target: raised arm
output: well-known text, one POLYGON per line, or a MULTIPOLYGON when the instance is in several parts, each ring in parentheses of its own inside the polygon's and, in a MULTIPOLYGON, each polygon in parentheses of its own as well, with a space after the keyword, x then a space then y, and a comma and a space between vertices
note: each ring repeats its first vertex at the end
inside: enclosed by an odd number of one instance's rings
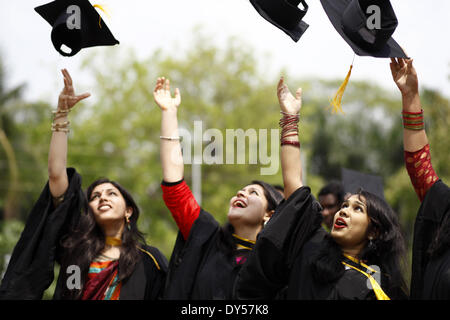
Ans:
POLYGON ((176 88, 174 97, 172 98, 170 90, 170 80, 164 78, 158 78, 153 94, 155 101, 162 111, 161 122, 160 153, 160 157, 162 165, 163 175, 163 181, 170 183, 182 180, 184 176, 184 167, 179 137, 177 114, 177 109, 181 102, 180 92, 178 88, 176 88))
POLYGON ((288 199, 291 194, 299 188, 303 186, 302 179, 302 168, 300 154, 300 148, 297 124, 300 110, 302 105, 301 100, 302 90, 300 87, 296 92, 296 96, 294 97, 289 90, 282 77, 278 83, 277 92, 279 102, 282 115, 280 122, 280 126, 282 130, 281 137, 281 163, 285 198, 288 199))
POLYGON ((390 66, 393 78, 402 95, 402 109, 404 149, 405 166, 410 177, 411 182, 420 200, 423 201, 427 192, 439 178, 432 167, 431 160, 430 149, 428 139, 425 131, 423 110, 420 101, 418 86, 418 78, 412 59, 391 59, 390 66))
POLYGON ((402 96, 402 108, 403 118, 411 124, 413 124, 408 128, 404 128, 403 133, 404 150, 410 152, 418 151, 428 144, 427 136, 423 126, 418 126, 418 128, 414 128, 414 124, 420 116, 416 116, 422 114, 422 108, 419 93, 417 73, 413 65, 413 60, 411 59, 391 58, 390 66, 393 79, 400 91, 402 96))
POLYGON ((66 170, 67 156, 67 137, 69 129, 68 113, 78 102, 90 96, 89 92, 81 95, 75 95, 72 79, 67 69, 61 70, 64 81, 64 87, 59 96, 57 109, 54 113, 54 117, 52 125, 52 134, 49 151, 48 162, 49 187, 53 198, 61 197, 66 191, 68 187, 68 179, 66 170))
POLYGON ((191 191, 184 180, 184 169, 183 160, 179 138, 177 115, 177 109, 181 102, 180 92, 176 87, 173 99, 170 92, 170 83, 168 79, 162 78, 158 78, 156 85, 153 92, 155 101, 162 111, 161 122, 160 153, 160 157, 162 165, 163 177, 162 189, 164 202, 169 209, 184 238, 187 239, 194 222, 199 217, 200 208, 191 191))

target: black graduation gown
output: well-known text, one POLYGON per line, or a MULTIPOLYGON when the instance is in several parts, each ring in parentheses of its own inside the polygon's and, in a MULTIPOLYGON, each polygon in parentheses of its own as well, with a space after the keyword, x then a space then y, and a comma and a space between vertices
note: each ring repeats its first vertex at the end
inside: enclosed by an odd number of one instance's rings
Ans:
POLYGON ((419 209, 415 222, 414 229, 411 285, 411 299, 449 299, 450 295, 450 248, 440 256, 431 260, 428 253, 429 247, 433 240, 445 216, 450 214, 450 188, 439 179, 428 191, 419 209))
MULTIPOLYGON (((156 247, 142 245, 141 248, 145 251, 141 251, 141 259, 137 264, 131 276, 122 283, 119 300, 156 300, 161 298, 162 292, 164 285, 168 266, 167 260, 156 247)), ((65 284, 62 276, 59 276, 57 282, 53 299, 58 300, 63 299, 62 295, 65 284)))
POLYGON ((281 203, 267 225, 259 235, 254 249, 249 255, 248 260, 239 273, 236 286, 236 298, 241 299, 304 299, 308 300, 317 299, 376 299, 373 290, 368 288, 366 276, 353 269, 346 270, 340 278, 333 282, 320 283, 313 278, 311 271, 311 264, 312 258, 320 249, 327 233, 321 226, 322 217, 320 211, 320 206, 311 194, 310 187, 302 187, 297 190, 285 201, 281 203))
MULTIPOLYGON (((54 265, 61 253, 59 244, 61 239, 78 220, 84 203, 84 196, 81 186, 81 176, 72 168, 67 168, 69 186, 63 202, 56 208, 54 208, 51 194, 47 183, 29 215, 24 229, 19 240, 14 249, 0 288, 0 299, 17 300, 30 300, 41 299, 45 290, 49 287, 54 278, 54 265)), ((142 246, 148 253, 142 252, 142 259, 138 264, 135 271, 123 285, 121 290, 120 299, 137 299, 156 298, 161 293, 167 269, 167 260, 155 247, 142 246)), ((63 271, 61 269, 54 295, 55 300, 60 298, 63 284, 61 275, 63 271)))
POLYGON ((211 214, 201 209, 198 217, 195 221, 190 231, 188 239, 185 241, 180 231, 178 234, 173 252, 170 259, 169 268, 166 285, 164 292, 164 299, 173 300, 217 300, 232 299, 233 289, 236 277, 241 267, 236 263, 234 254, 226 254, 219 243, 222 241, 221 229, 219 224, 211 214))

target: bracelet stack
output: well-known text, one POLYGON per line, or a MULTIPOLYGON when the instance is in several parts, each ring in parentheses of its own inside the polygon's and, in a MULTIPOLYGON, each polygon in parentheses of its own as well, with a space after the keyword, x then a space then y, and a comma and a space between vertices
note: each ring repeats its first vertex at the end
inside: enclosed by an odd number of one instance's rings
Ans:
POLYGON ((292 145, 298 147, 300 147, 300 142, 298 141, 294 141, 286 139, 289 137, 298 136, 298 130, 299 114, 294 114, 288 113, 281 111, 282 117, 279 122, 280 128, 282 129, 281 131, 281 135, 280 140, 281 146, 286 145, 292 145))
POLYGON ((402 111, 402 113, 403 127, 406 129, 420 131, 418 130, 422 130, 425 128, 424 121, 423 113, 423 109, 422 108, 420 112, 412 112, 402 111))
POLYGON ((67 110, 60 110, 52 111, 53 115, 53 120, 51 128, 52 132, 63 132, 68 133, 70 132, 69 127, 70 123, 69 121, 59 122, 55 122, 55 120, 62 118, 67 117, 68 113, 69 113, 70 109, 65 109, 67 110))

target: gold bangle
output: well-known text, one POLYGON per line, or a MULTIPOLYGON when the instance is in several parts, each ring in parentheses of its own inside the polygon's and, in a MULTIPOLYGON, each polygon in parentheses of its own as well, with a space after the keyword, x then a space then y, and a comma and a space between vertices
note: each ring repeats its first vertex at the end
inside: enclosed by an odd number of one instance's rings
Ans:
POLYGON ((70 129, 66 128, 56 128, 52 127, 51 130, 53 132, 62 132, 69 133, 70 131, 70 129))
POLYGON ((180 137, 179 136, 177 137, 161 136, 160 135, 160 139, 168 140, 172 141, 173 140, 180 140, 180 137))
POLYGON ((58 123, 52 123, 52 124, 51 128, 52 132, 63 132, 67 133, 70 132, 69 128, 70 122, 68 121, 64 121, 66 122, 58 123))

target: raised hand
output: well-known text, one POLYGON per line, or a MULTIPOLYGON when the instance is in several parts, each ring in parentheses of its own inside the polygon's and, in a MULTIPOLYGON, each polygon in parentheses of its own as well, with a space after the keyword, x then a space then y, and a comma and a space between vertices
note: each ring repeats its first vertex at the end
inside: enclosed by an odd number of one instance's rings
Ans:
POLYGON ((180 104, 181 100, 180 92, 178 88, 175 89, 175 94, 173 98, 172 98, 170 90, 170 80, 163 77, 162 78, 158 78, 153 92, 154 99, 158 106, 163 110, 176 110, 180 104))
POLYGON ((405 59, 399 58, 396 60, 395 58, 391 58, 390 66, 393 79, 403 96, 409 96, 414 95, 418 93, 418 80, 417 73, 413 65, 413 59, 405 59))
POLYGON ((72 79, 67 69, 61 70, 64 78, 64 87, 62 91, 59 96, 58 103, 58 110, 69 110, 73 107, 80 101, 90 96, 90 93, 86 93, 79 95, 75 95, 75 92, 72 79))
POLYGON ((277 90, 277 94, 281 110, 281 111, 294 114, 298 114, 301 108, 302 104, 301 95, 302 97, 302 88, 297 89, 295 98, 291 93, 288 87, 284 82, 284 78, 281 77, 278 84, 277 90))

